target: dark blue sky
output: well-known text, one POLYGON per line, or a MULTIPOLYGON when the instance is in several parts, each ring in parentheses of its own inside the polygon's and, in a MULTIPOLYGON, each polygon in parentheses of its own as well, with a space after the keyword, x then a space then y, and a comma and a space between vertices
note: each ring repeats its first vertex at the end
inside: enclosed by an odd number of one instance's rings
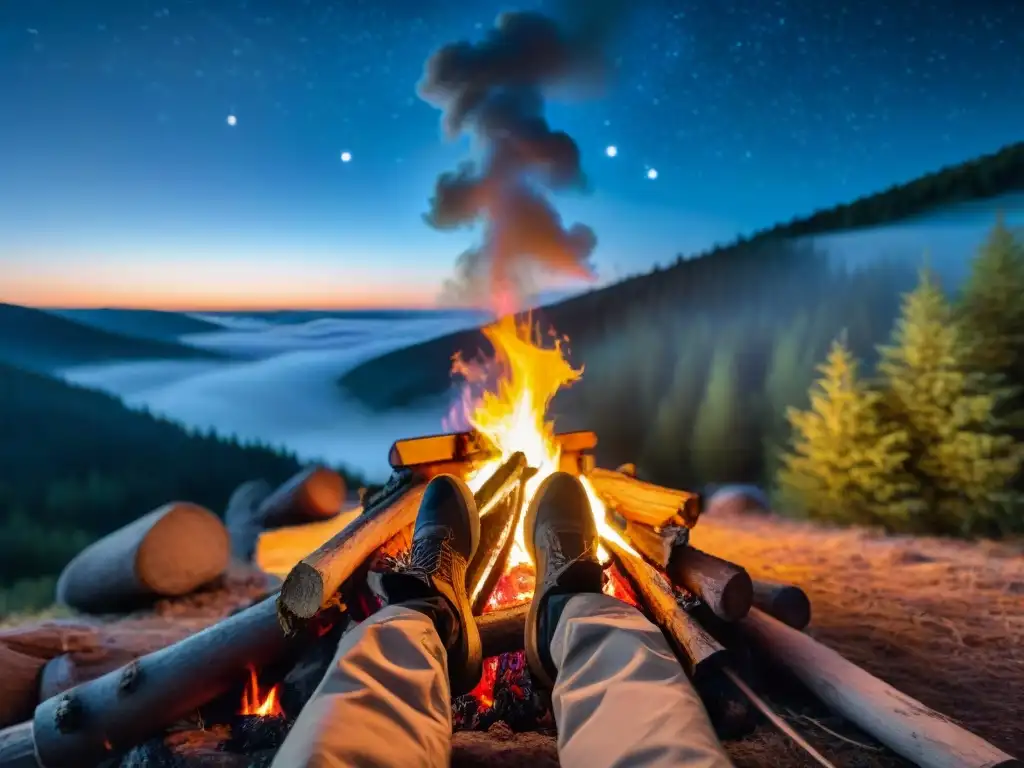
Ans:
MULTIPOLYGON (((415 91, 428 55, 445 42, 482 36, 500 10, 544 7, 538 3, 377 0, 320 1, 18 0, 0 8, 0 299, 37 303, 185 306, 390 304, 431 302, 472 233, 435 233, 421 220, 436 177, 467 156, 469 143, 443 141, 437 110, 419 100, 415 91)), ((639 1, 613 48, 614 76, 599 99, 551 102, 547 116, 578 141, 594 192, 558 200, 567 221, 591 224, 599 241, 594 261, 603 280, 638 271, 737 234, 853 198, 1021 139, 1024 125, 1024 6, 1014 0, 733 0, 639 1)))

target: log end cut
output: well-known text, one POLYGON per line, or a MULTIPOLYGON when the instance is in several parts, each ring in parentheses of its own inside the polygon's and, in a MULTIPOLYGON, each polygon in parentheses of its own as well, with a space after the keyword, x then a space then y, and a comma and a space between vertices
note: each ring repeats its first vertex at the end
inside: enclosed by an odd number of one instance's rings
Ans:
POLYGON ((325 586, 322 574, 315 567, 301 561, 292 568, 285 580, 278 601, 278 610, 279 618, 286 631, 291 631, 295 620, 308 620, 313 618, 322 607, 325 597, 325 586))
POLYGON ((340 512, 345 502, 347 490, 344 479, 335 471, 323 466, 312 466, 295 475, 266 498, 260 507, 258 515, 264 526, 270 528, 307 522, 313 522, 332 518, 340 512))
POLYGON ((157 521, 140 543, 136 554, 135 570, 141 584, 154 594, 169 597, 183 596, 224 574, 230 559, 230 541, 225 527, 213 513, 195 504, 178 502, 172 505, 168 512, 157 521))

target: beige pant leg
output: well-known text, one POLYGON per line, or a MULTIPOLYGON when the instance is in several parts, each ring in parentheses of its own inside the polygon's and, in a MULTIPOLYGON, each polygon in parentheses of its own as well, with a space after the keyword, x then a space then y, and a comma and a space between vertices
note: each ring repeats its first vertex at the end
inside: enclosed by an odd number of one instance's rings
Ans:
POLYGON ((603 593, 573 596, 568 602, 554 634, 550 652, 558 672, 552 696, 560 759, 563 768, 726 768, 732 764, 721 747, 701 701, 660 630, 633 607, 603 593))
POLYGON ((343 636, 329 671, 297 719, 273 761, 272 768, 392 768, 447 768, 450 762, 452 726, 449 684, 445 650, 431 621, 421 613, 399 606, 386 607, 343 636))

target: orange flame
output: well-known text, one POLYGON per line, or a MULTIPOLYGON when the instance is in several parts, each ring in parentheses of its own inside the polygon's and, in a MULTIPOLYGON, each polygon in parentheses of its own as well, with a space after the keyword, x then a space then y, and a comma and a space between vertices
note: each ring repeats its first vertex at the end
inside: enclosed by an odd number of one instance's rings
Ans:
POLYGON ((266 694, 261 696, 258 680, 255 670, 250 668, 250 678, 246 688, 243 692, 241 715, 251 715, 267 717, 274 717, 283 716, 283 711, 277 700, 278 686, 273 686, 266 694))
MULTIPOLYGON (((465 362, 457 356, 453 362, 453 372, 462 375, 467 383, 460 406, 463 418, 495 451, 495 457, 476 466, 467 477, 468 486, 475 492, 497 468, 517 451, 524 452, 528 464, 538 472, 527 482, 522 503, 527 506, 544 479, 560 468, 561 446, 555 438, 554 423, 547 416, 548 406, 558 391, 578 380, 584 371, 573 368, 565 356, 561 338, 555 338, 553 346, 543 347, 529 317, 519 323, 513 315, 507 315, 482 331, 495 349, 494 360, 465 362), (487 388, 490 374, 497 374, 497 381, 487 388)), ((606 521, 606 507, 586 477, 582 479, 599 532, 628 550, 633 550, 606 521)), ((515 533, 515 542, 510 556, 507 571, 530 562, 523 538, 523 530, 521 522, 515 533)), ((603 561, 608 559, 603 547, 599 553, 603 561)))

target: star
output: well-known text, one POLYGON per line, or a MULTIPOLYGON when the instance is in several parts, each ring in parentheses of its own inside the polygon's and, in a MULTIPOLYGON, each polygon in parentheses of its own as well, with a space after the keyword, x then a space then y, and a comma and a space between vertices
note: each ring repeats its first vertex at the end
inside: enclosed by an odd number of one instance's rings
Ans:
POLYGON ((616 157, 618 153, 618 148, 614 145, 610 145, 605 149, 605 154, 610 158, 616 157))
POLYGON ((347 151, 343 151, 340 156, 340 158, 343 163, 349 163, 352 159, 352 154, 347 151))
POLYGON ((227 115, 226 121, 229 126, 235 126, 237 123, 237 117, 233 114, 227 115))
POLYGON ((656 180, 659 174, 657 170, 653 168, 649 168, 647 172, 647 178, 651 180, 656 180))

